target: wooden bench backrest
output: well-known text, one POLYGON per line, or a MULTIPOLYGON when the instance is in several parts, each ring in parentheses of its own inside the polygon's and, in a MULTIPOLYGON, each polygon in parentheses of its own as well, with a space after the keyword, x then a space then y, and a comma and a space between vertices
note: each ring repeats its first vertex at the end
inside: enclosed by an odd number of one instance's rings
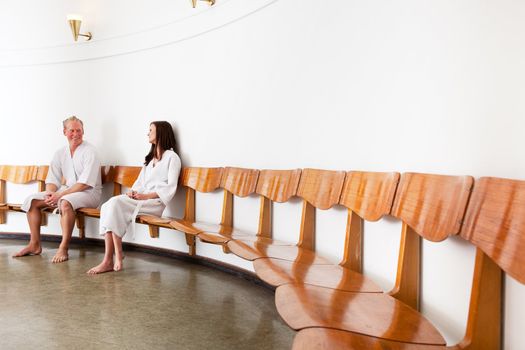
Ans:
POLYGON ((240 168, 232 167, 225 167, 221 182, 221 187, 232 194, 239 197, 245 197, 255 192, 258 178, 259 174, 259 170, 253 169, 240 168))
POLYGON ((191 167, 182 168, 180 179, 180 183, 186 188, 185 210, 184 219, 191 222, 195 222, 195 191, 203 193, 207 193, 215 191, 220 187, 223 174, 225 168, 213 168, 191 167))
POLYGON ((287 201, 292 197, 296 195, 301 174, 301 169, 295 169, 293 170, 261 170, 259 176, 256 193, 267 198, 272 201, 282 203, 287 201))
POLYGON ((345 171, 336 171, 312 169, 304 169, 302 172, 298 188, 297 194, 315 208, 326 210, 339 203, 339 201, 345 177, 345 171))
POLYGON ((0 180, 12 183, 19 184, 26 184, 38 180, 38 176, 39 166, 20 166, 0 165, 0 180))
POLYGON ((401 178, 396 195, 391 215, 400 219, 421 236, 430 241, 442 241, 451 235, 455 235, 459 233, 473 182, 473 178, 469 176, 452 176, 411 173, 403 173, 401 178))
POLYGON ((502 268, 508 274, 525 285, 525 181, 486 177, 476 181, 465 219, 465 223, 461 231, 461 237, 471 242, 480 249, 502 268))
POLYGON ((303 169, 298 187, 297 195, 303 198, 303 206, 301 222, 301 229, 299 239, 297 246, 304 249, 315 250, 315 208, 326 210, 339 203, 340 196, 344 181, 346 175, 344 171, 336 171, 312 169, 303 169))
POLYGON ((403 221, 398 259, 398 265, 395 285, 390 294, 400 300, 416 309, 419 309, 420 299, 421 251, 421 237, 434 242, 442 241, 449 236, 459 234, 473 182, 472 176, 452 176, 412 173, 403 173, 401 177, 397 190, 391 214, 403 221))
POLYGON ((392 207, 393 201, 400 175, 394 172, 367 172, 351 171, 347 173, 339 203, 354 212, 360 217, 368 221, 377 221, 383 216, 389 214, 392 207))
POLYGON ((126 187, 131 188, 134 183, 138 177, 142 167, 132 166, 116 166, 109 169, 109 173, 105 177, 108 181, 112 181, 114 185, 113 195, 118 195, 122 194, 122 186, 126 187))
POLYGON ((186 187, 190 188, 196 191, 204 193, 216 191, 215 190, 220 187, 224 168, 212 168, 190 167, 187 168, 183 168, 181 176, 181 184, 186 187))
POLYGON ((362 272, 363 264, 362 258, 363 254, 363 220, 376 221, 385 215, 390 213, 400 175, 394 172, 388 173, 351 171, 346 173, 346 176, 339 204, 348 208, 348 215, 343 258, 339 265, 360 273, 362 272))

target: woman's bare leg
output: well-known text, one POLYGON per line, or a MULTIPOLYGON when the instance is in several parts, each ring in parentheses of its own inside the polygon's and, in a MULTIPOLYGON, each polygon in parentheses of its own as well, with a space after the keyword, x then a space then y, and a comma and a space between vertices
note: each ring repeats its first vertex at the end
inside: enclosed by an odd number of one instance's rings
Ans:
POLYGON ((114 266, 113 261, 114 248, 113 239, 113 235, 111 231, 110 231, 105 234, 105 252, 103 260, 100 264, 90 269, 87 274, 91 275, 98 274, 106 272, 113 271, 114 266))
POLYGON ((124 257, 122 247, 122 238, 115 234, 113 234, 113 240, 115 251, 115 256, 114 271, 119 271, 122 269, 123 265, 123 261, 124 257))

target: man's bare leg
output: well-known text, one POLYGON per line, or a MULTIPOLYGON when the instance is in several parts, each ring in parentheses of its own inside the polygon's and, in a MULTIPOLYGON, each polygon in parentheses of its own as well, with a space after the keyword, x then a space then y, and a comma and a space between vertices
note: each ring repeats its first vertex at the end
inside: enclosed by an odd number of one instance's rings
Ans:
POLYGON ((112 236, 113 236, 113 240, 115 252, 115 256, 114 271, 118 271, 122 270, 124 257, 122 247, 122 238, 117 235, 117 234, 113 233, 112 236))
POLYGON ((27 246, 17 253, 12 256, 15 257, 21 257, 31 255, 38 255, 42 252, 40 237, 40 230, 42 218, 42 214, 41 209, 49 206, 42 200, 33 199, 29 210, 26 214, 30 230, 30 241, 27 246))
POLYGON ((98 274, 106 272, 113 271, 114 268, 113 261, 114 250, 113 235, 111 231, 110 231, 105 234, 105 254, 102 262, 98 265, 90 269, 86 274, 93 275, 98 274))
POLYGON ((75 212, 72 207, 70 203, 66 200, 60 200, 60 211, 61 213, 60 222, 62 230, 62 240, 57 252, 51 261, 54 263, 60 263, 68 260, 68 250, 74 226, 75 220, 75 212))

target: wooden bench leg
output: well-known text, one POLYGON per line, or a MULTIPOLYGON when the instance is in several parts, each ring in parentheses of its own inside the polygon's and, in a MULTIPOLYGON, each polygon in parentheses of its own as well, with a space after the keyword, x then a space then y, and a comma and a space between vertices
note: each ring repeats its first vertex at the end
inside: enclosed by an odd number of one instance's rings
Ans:
POLYGON ((80 214, 77 214, 76 219, 76 223, 77 227, 79 230, 79 237, 82 239, 86 238, 85 237, 85 216, 80 214))
POLYGON ((40 226, 47 226, 48 224, 48 213, 46 213, 42 211, 41 214, 41 221, 40 226))
POLYGON ((0 224, 5 224, 7 220, 6 221, 7 215, 7 210, 0 210, 0 224))
MULTIPOLYGON (((0 203, 5 203, 6 201, 6 181, 4 180, 0 180, 0 203)), ((7 215, 7 210, 0 210, 0 224, 4 224, 6 223, 7 215)))
POLYGON ((186 240, 186 242, 189 248, 189 255, 193 256, 196 255, 196 239, 195 235, 187 234, 185 234, 186 240))
POLYGON ((469 312, 466 333, 464 338, 460 343, 458 349, 472 350, 501 349, 501 342, 502 328, 501 324, 502 305, 503 273, 499 266, 486 255, 477 247, 469 312))
POLYGON ((398 261, 398 268, 395 286, 389 293, 392 296, 419 311, 420 301, 420 288, 421 248, 421 237, 411 228, 407 224, 403 224, 398 261))
POLYGON ((154 225, 148 225, 149 229, 149 234, 151 238, 159 238, 159 227, 154 225))

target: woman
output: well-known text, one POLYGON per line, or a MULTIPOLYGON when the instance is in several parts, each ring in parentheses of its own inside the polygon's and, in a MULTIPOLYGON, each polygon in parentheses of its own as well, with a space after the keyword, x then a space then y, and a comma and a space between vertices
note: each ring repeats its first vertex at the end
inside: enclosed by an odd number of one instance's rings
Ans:
POLYGON ((151 123, 148 135, 151 146, 150 152, 146 155, 144 165, 131 190, 124 195, 115 196, 101 206, 100 234, 105 236, 105 254, 102 262, 88 271, 87 273, 92 275, 112 271, 118 271, 122 269, 123 254, 122 249, 122 238, 129 230, 133 230, 133 226, 137 215, 142 214, 161 216, 166 206, 173 197, 176 191, 181 165, 180 159, 174 151, 176 143, 172 127, 167 121, 156 121, 151 123), (115 253, 115 260, 112 259, 115 253))

